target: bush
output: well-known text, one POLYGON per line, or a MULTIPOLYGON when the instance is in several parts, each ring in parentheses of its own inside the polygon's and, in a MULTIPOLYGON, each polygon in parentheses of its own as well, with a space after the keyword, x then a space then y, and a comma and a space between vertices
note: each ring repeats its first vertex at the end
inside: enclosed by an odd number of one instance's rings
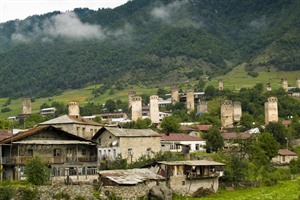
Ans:
POLYGON ((12 199, 12 198, 15 194, 15 189, 11 187, 7 186, 3 187, 0 187, 0 200, 8 200, 12 199))
POLYGON ((20 187, 18 190, 18 192, 20 199, 25 200, 32 200, 37 199, 38 195, 38 192, 36 188, 30 189, 31 188, 20 187))
POLYGON ((85 200, 86 198, 80 195, 79 195, 75 197, 74 200, 85 200))
POLYGON ((71 198, 69 194, 65 192, 60 192, 54 195, 54 199, 62 200, 62 199, 66 200, 70 200, 71 198))
POLYGON ((46 183, 49 179, 49 170, 42 158, 38 157, 33 157, 26 162, 25 169, 25 174, 27 178, 27 181, 35 185, 42 185, 46 183))

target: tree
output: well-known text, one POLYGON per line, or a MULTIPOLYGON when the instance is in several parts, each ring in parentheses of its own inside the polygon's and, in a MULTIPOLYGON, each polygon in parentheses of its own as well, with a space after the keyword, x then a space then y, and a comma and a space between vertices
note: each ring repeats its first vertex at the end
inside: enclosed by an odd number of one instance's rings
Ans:
POLYGON ((35 156, 28 160, 25 165, 25 174, 27 178, 27 181, 35 185, 42 185, 46 183, 49 179, 49 174, 50 176, 49 170, 44 161, 42 158, 35 156))
POLYGON ((268 156, 269 160, 270 160, 277 155, 278 151, 280 147, 279 143, 277 142, 271 133, 265 132, 263 133, 261 133, 258 137, 258 144, 260 148, 264 150, 266 156, 268 156))
POLYGON ((139 119, 135 122, 134 127, 134 129, 147 129, 149 128, 151 124, 151 120, 148 118, 144 119, 139 119))
POLYGON ((212 127, 204 136, 204 137, 206 140, 206 148, 207 152, 212 152, 212 151, 216 152, 223 148, 224 144, 223 138, 219 129, 215 127, 212 127))
POLYGON ((116 109, 116 105, 115 101, 111 100, 113 99, 108 99, 107 101, 106 99, 105 106, 108 111, 109 112, 113 113, 116 109))
POLYGON ((286 131, 285 126, 280 123, 270 123, 266 126, 265 131, 266 132, 271 133, 279 144, 283 146, 286 145, 286 138, 287 134, 286 136, 287 129, 286 131))
POLYGON ((162 120, 161 127, 163 132, 166 133, 179 132, 180 126, 179 122, 180 122, 178 118, 173 116, 167 116, 162 120))
POLYGON ((217 96, 218 92, 217 88, 216 90, 215 87, 210 85, 211 86, 207 86, 205 90, 205 97, 208 99, 212 99, 217 96))

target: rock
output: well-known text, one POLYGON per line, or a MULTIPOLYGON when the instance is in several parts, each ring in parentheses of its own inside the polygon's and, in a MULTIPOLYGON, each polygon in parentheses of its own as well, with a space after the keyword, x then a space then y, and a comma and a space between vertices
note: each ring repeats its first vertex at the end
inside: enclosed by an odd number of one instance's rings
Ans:
POLYGON ((157 185, 159 186, 155 186, 149 191, 148 198, 150 200, 171 200, 172 198, 172 190, 166 186, 164 185, 157 185))

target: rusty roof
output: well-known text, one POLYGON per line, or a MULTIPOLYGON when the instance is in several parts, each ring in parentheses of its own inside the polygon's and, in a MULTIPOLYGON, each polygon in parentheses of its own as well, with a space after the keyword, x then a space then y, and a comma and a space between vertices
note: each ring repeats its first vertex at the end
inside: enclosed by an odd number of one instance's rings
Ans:
POLYGON ((185 131, 195 131, 196 129, 192 127, 188 126, 180 126, 180 130, 185 131))
POLYGON ((69 139, 74 139, 84 141, 90 141, 85 139, 67 132, 60 129, 58 129, 52 126, 38 126, 33 128, 32 128, 22 132, 20 132, 17 134, 7 138, 1 141, 0 140, 0 144, 10 143, 16 141, 20 140, 34 134, 44 131, 48 130, 53 129, 61 133, 62 134, 66 134, 71 138, 69 139))
POLYGON ((283 120, 281 123, 286 126, 291 125, 292 124, 292 120, 283 120))
POLYGON ((298 155, 294 152, 287 149, 279 149, 278 153, 279 155, 288 156, 296 156, 298 155))
POLYGON ((4 139, 12 136, 13 134, 11 130, 0 130, 0 141, 4 140, 4 139))
POLYGON ((198 130, 201 131, 207 131, 214 126, 212 125, 197 125, 198 130))
POLYGON ((41 123, 38 124, 41 125, 47 125, 64 124, 76 124, 89 125, 102 126, 102 125, 98 123, 93 121, 79 116, 64 115, 41 123))
POLYGON ((166 141, 202 141, 204 140, 198 137, 192 136, 186 134, 178 133, 170 133, 168 134, 160 134, 161 138, 161 140, 166 141))
POLYGON ((134 185, 145 182, 149 180, 164 180, 164 177, 155 173, 149 169, 145 168, 141 168, 143 169, 134 169, 114 170, 106 170, 102 171, 102 169, 99 173, 100 175, 107 178, 116 183, 120 185, 134 185))
POLYGON ((96 138, 106 130, 110 132, 112 134, 117 137, 160 137, 160 135, 156 132, 151 129, 127 129, 112 127, 102 127, 93 137, 94 140, 96 138))

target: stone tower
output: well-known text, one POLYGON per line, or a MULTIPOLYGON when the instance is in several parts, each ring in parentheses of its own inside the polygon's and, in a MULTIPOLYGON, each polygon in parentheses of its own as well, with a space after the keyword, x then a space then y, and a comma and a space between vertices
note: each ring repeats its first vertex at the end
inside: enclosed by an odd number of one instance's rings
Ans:
POLYGON ((218 87, 219 91, 223 90, 224 86, 223 87, 223 82, 224 81, 220 80, 218 82, 218 87))
POLYGON ((270 123, 271 122, 278 122, 278 99, 275 97, 270 97, 270 99, 269 97, 265 103, 265 123, 266 125, 270 123))
POLYGON ((138 119, 142 119, 142 98, 139 96, 133 96, 131 100, 132 104, 131 108, 132 112, 132 117, 131 117, 133 121, 137 121, 138 119))
POLYGON ((194 97, 194 90, 192 89, 188 89, 186 93, 186 107, 189 112, 193 112, 195 110, 194 97))
POLYGON ((136 95, 136 92, 134 91, 129 91, 128 94, 128 107, 129 109, 132 105, 132 97, 136 95))
POLYGON ((74 101, 70 101, 69 103, 68 101, 68 111, 70 116, 78 116, 76 117, 80 116, 80 114, 79 103, 74 101))
POLYGON ((29 98, 23 98, 22 103, 22 114, 31 114, 32 110, 31 103, 31 99, 29 98))
POLYGON ((171 92, 171 101, 173 105, 177 103, 178 101, 179 103, 179 95, 178 88, 175 86, 173 86, 171 92))
POLYGON ((233 118, 234 122, 240 122, 240 121, 242 114, 241 102, 238 102, 236 100, 233 104, 233 118))
POLYGON ((282 87, 287 93, 288 91, 288 82, 286 78, 285 78, 283 79, 282 80, 282 87))
POLYGON ((197 112, 200 113, 207 113, 208 111, 208 109, 207 102, 203 101, 199 101, 197 107, 197 112))
POLYGON ((233 125, 233 105, 232 101, 228 100, 224 100, 226 101, 221 102, 221 126, 223 127, 227 127, 233 125))
POLYGON ((300 89, 300 78, 297 78, 296 83, 296 88, 300 89))
POLYGON ((269 82, 266 86, 266 91, 272 91, 272 88, 270 83, 269 82))
POLYGON ((158 101, 159 97, 157 95, 153 95, 151 96, 150 97, 150 118, 152 123, 157 123, 161 122, 159 120, 159 108, 158 101))

